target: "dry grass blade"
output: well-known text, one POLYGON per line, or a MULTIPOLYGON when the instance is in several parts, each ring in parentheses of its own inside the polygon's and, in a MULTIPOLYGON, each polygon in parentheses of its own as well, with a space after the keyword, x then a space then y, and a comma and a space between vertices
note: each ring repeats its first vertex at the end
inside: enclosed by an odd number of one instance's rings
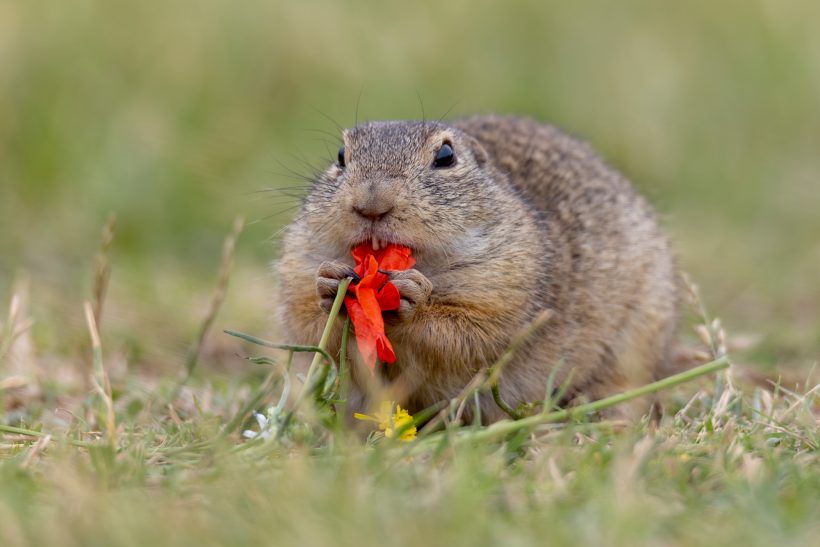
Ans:
POLYGON ((40 457, 40 456, 53 437, 47 434, 43 437, 39 438, 35 444, 30 448, 21 465, 21 469, 28 469, 32 467, 40 457))
POLYGON ((513 340, 505 352, 489 370, 489 374, 486 383, 490 385, 492 395, 493 399, 497 406, 509 416, 514 419, 519 419, 523 418, 525 414, 515 409, 502 398, 500 386, 500 377, 505 366, 510 362, 517 351, 531 338, 533 334, 549 321, 553 314, 552 310, 546 309, 539 313, 523 332, 513 340))
POLYGON ((104 371, 102 364, 101 345, 101 341, 97 327, 92 306, 90 302, 84 302, 84 308, 85 316, 92 345, 92 360, 93 374, 99 378, 102 378, 104 371))
POLYGON ((111 266, 109 256, 109 251, 114 238, 114 234, 116 226, 116 215, 111 213, 103 228, 101 241, 95 262, 95 270, 92 291, 94 319, 97 325, 101 325, 101 319, 103 306, 109 283, 111 272, 111 266))
POLYGON ((193 373, 200 355, 202 347, 220 310, 226 294, 229 280, 233 266, 236 243, 244 227, 244 218, 236 217, 231 233, 225 238, 223 246, 221 265, 217 286, 212 298, 209 308, 202 322, 196 338, 190 347, 185 362, 184 376, 175 390, 172 399, 176 397, 180 389, 187 381, 193 373))
MULTIPOLYGON (((21 436, 37 438, 52 437, 52 436, 41 431, 38 431, 25 428, 0 424, 0 433, 3 433, 16 436, 21 436)), ((96 443, 84 441, 68 438, 66 442, 74 446, 86 448, 96 446, 96 443)), ((57 439, 51 438, 52 442, 57 439)))
POLYGON ((520 334, 513 339, 506 350, 496 362, 490 367, 487 382, 492 385, 497 383, 506 365, 511 361, 515 354, 534 334, 539 329, 547 323, 555 313, 549 309, 545 309, 538 314, 520 334))
POLYGON ((34 323, 33 319, 29 318, 20 321, 21 299, 20 295, 16 293, 12 296, 9 308, 6 324, 0 323, 0 362, 6 357, 12 348, 14 341, 32 327, 34 323))
POLYGON ((105 410, 105 422, 107 437, 112 445, 116 444, 116 424, 112 393, 109 380, 103 364, 101 342, 91 303, 85 302, 84 307, 87 324, 92 344, 92 359, 93 373, 91 376, 91 382, 94 389, 99 394, 105 410))
MULTIPOLYGON (((494 364, 489 367, 483 367, 475 374, 471 380, 450 403, 445 405, 430 422, 426 424, 422 435, 428 434, 436 429, 441 424, 446 422, 447 416, 455 409, 456 418, 459 419, 463 412, 467 400, 473 393, 490 388, 492 392, 494 400, 498 406, 514 419, 520 418, 510 406, 500 397, 499 380, 504 368, 512 359, 515 354, 530 338, 535 332, 548 322, 553 315, 552 310, 543 310, 536 317, 510 344, 505 351, 494 364)), ((421 425, 421 421, 414 421, 414 425, 421 425)))

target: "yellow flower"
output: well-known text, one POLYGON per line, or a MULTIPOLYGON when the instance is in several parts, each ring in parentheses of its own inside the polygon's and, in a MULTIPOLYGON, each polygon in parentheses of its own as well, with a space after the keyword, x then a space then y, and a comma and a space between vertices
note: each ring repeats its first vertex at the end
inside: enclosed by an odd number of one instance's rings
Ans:
POLYGON ((406 409, 402 409, 399 405, 395 405, 395 412, 394 409, 394 403, 387 401, 383 401, 380 405, 379 411, 373 415, 369 415, 358 413, 354 413, 354 418, 360 420, 377 422, 380 430, 383 431, 385 436, 389 438, 394 438, 397 432, 401 432, 399 436, 399 441, 410 441, 416 438, 417 429, 413 423, 413 418, 406 409))

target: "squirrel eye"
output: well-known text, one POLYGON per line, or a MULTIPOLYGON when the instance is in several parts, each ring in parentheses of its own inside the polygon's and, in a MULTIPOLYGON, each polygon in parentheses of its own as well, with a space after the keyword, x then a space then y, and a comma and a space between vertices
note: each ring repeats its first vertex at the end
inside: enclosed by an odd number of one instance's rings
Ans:
POLYGON ((344 145, 339 148, 338 155, 338 164, 341 168, 345 166, 345 149, 344 145))
POLYGON ((433 164, 433 168, 440 168, 452 166, 455 162, 455 156, 451 144, 444 142, 437 152, 433 164))

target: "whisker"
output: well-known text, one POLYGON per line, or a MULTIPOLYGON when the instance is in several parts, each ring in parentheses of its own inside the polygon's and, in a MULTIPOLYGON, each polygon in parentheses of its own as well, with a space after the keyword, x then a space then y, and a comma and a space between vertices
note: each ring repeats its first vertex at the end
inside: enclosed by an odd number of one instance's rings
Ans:
POLYGON ((428 229, 431 235, 438 241, 442 251, 444 254, 447 265, 448 270, 452 268, 452 263, 451 258, 447 252, 447 248, 444 242, 441 237, 433 226, 431 226, 429 221, 422 219, 421 221, 424 226, 428 229))
POLYGON ((307 128, 302 130, 304 131, 312 133, 318 133, 323 135, 328 136, 333 140, 333 142, 341 144, 342 140, 340 134, 336 133, 332 133, 328 131, 320 129, 312 128, 307 128))
POLYGON ((442 115, 438 120, 438 123, 441 123, 446 116, 451 112, 460 101, 455 101, 442 115))
POLYGON ((315 107, 312 107, 313 110, 321 115, 331 122, 339 131, 340 132, 344 131, 344 128, 333 118, 329 115, 315 107))
POLYGON ((364 87, 363 84, 360 88, 359 93, 357 98, 355 106, 354 121, 354 127, 358 126, 359 122, 359 109, 360 103, 362 96, 364 87))
POLYGON ((420 91, 417 87, 416 89, 416 95, 420 106, 422 117, 422 123, 423 127, 426 123, 426 120, 424 104, 422 98, 420 91))
POLYGON ((294 209, 299 208, 302 204, 297 204, 288 207, 284 209, 279 210, 269 215, 264 216, 249 222, 248 224, 253 224, 260 223, 283 214, 294 209))

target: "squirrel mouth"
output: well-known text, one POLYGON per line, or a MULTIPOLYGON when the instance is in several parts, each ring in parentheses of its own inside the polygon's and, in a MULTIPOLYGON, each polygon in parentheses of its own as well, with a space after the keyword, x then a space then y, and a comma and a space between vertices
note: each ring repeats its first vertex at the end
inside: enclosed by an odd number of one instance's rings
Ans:
POLYGON ((402 241, 390 233, 386 238, 384 234, 371 233, 365 234, 361 237, 355 238, 351 245, 351 249, 365 243, 369 243, 374 251, 378 251, 392 244, 396 244, 410 247, 407 243, 402 241))
POLYGON ((391 241, 377 237, 375 234, 353 244, 352 247, 356 247, 364 243, 369 242, 373 250, 377 251, 391 243, 391 241))

